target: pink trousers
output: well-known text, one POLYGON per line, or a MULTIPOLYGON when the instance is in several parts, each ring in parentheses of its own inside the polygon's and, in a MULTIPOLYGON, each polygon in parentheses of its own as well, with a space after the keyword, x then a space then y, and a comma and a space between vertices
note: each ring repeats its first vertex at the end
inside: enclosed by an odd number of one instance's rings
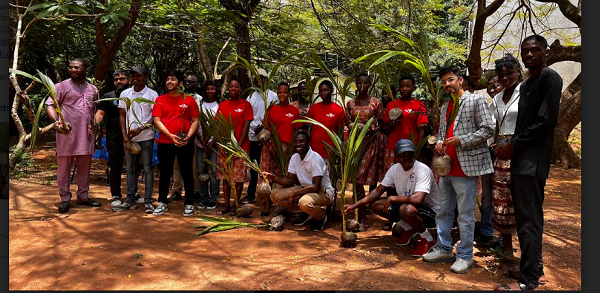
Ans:
POLYGON ((70 189, 70 178, 73 162, 77 164, 76 174, 77 173, 76 181, 78 186, 77 195, 78 201, 84 201, 88 199, 89 195, 88 195, 90 180, 91 160, 93 155, 81 155, 79 156, 57 156, 57 182, 61 199, 61 201, 70 201, 72 197, 70 189))

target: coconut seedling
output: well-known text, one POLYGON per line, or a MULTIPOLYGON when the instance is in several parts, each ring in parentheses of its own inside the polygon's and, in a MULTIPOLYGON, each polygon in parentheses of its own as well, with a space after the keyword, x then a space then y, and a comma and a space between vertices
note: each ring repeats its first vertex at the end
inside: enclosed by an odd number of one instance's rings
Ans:
MULTIPOLYGON (((330 130, 323 124, 311 118, 295 120, 294 123, 309 123, 314 126, 323 128, 328 134, 332 140, 334 145, 327 147, 335 152, 335 154, 339 156, 339 160, 342 172, 341 177, 342 185, 341 189, 340 204, 343 208, 345 204, 345 193, 347 184, 357 171, 362 153, 361 148, 364 149, 366 145, 362 143, 370 126, 373 122, 373 118, 369 119, 358 136, 357 134, 358 129, 357 125, 358 117, 356 118, 354 126, 350 131, 348 140, 345 145, 341 138, 335 133, 330 130)), ((352 247, 356 246, 357 235, 352 232, 346 232, 346 220, 345 215, 342 211, 342 231, 340 243, 342 247, 352 247)))
MULTIPOLYGON (((436 152, 434 155, 431 166, 432 171, 436 173, 441 176, 446 176, 449 172, 451 168, 451 164, 452 160, 445 152, 440 155, 436 152)), ((460 108, 461 104, 459 96, 450 95, 453 102, 453 107, 451 112, 446 115, 445 124, 447 129, 453 125, 460 108)), ((438 94, 442 93, 441 92, 441 86, 440 82, 437 82, 438 86, 438 94)))
POLYGON ((247 223, 236 221, 232 219, 215 217, 206 215, 201 215, 199 220, 194 221, 201 222, 205 222, 214 223, 208 226, 202 225, 194 225, 194 228, 204 228, 194 236, 200 236, 208 233, 215 232, 223 231, 240 228, 265 228, 270 226, 266 224, 247 223))
POLYGON ((46 101, 49 98, 53 99, 56 111, 59 116, 61 121, 63 122, 61 126, 56 129, 59 133, 69 133, 72 129, 71 124, 65 120, 63 113, 58 102, 56 98, 56 90, 53 82, 48 76, 37 70, 38 77, 22 71, 9 68, 9 73, 20 75, 29 78, 43 86, 43 93, 44 97, 40 102, 34 119, 32 129, 31 136, 30 153, 34 151, 38 133, 39 131, 39 120, 46 101))

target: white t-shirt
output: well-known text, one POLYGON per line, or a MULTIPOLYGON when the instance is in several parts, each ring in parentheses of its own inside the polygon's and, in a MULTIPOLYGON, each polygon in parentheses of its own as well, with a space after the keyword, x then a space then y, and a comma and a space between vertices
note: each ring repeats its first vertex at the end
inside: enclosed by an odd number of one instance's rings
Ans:
POLYGON ((299 182, 302 187, 314 184, 312 182, 313 177, 319 176, 323 176, 321 183, 321 189, 324 189, 330 199, 334 200, 334 189, 331 183, 328 169, 326 163, 320 155, 309 148, 309 149, 303 161, 296 152, 291 158, 288 168, 288 172, 296 175, 299 182))
POLYGON ((204 98, 200 95, 195 93, 194 95, 194 99, 195 99, 197 105, 201 105, 200 104, 203 99, 204 98))
POLYGON ((386 187, 393 187, 396 189, 398 196, 407 196, 417 192, 423 192, 427 193, 423 202, 424 205, 428 206, 437 213, 439 213, 438 191, 438 187, 431 169, 426 165, 416 160, 415 163, 411 169, 407 171, 404 170, 400 164, 396 163, 388 170, 381 184, 386 187))
MULTIPOLYGON (((131 108, 127 113, 127 117, 130 125, 130 129, 133 130, 142 127, 134 115, 134 110, 140 122, 146 123, 152 119, 152 114, 153 104, 147 103, 141 103, 133 102, 131 108)), ((136 92, 133 87, 126 89, 121 93, 120 97, 124 98, 128 98, 132 100, 140 97, 154 102, 158 96, 157 92, 151 89, 146 86, 142 91, 136 92)), ((132 139, 132 141, 144 141, 155 138, 155 133, 153 128, 148 128, 143 131, 132 139)), ((127 110, 126 102, 120 99, 118 107, 127 110)))
MULTIPOLYGON (((201 102, 197 105, 199 105, 199 110, 203 111, 205 113, 209 113, 214 116, 216 114, 219 105, 217 101, 214 101, 210 103, 205 102, 201 102)), ((201 148, 203 148, 201 144, 200 143, 199 137, 203 137, 201 123, 200 121, 196 132, 198 135, 195 139, 195 145, 201 148)), ((209 143, 212 139, 212 137, 209 141, 209 143)))
MULTIPOLYGON (((250 141, 258 141, 258 134, 253 130, 257 127, 261 125, 265 114, 265 107, 264 102, 260 93, 258 92, 254 92, 248 101, 251 105, 253 109, 254 119, 251 121, 249 129, 248 137, 250 141)), ((274 103, 278 104, 279 102, 278 98, 276 93, 270 90, 267 90, 267 100, 268 104, 274 103)))
POLYGON ((500 126, 499 134, 506 135, 513 135, 516 126, 516 122, 518 114, 518 107, 520 96, 520 84, 518 84, 515 89, 507 104, 503 103, 503 97, 505 93, 505 89, 496 95, 494 97, 490 106, 490 110, 495 120, 500 126))

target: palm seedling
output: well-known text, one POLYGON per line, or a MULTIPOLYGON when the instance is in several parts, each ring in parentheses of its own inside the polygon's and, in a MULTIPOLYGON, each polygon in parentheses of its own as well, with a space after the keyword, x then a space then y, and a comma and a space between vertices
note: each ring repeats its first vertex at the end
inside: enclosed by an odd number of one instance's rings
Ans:
MULTIPOLYGON (((125 114, 126 119, 127 133, 131 132, 131 124, 139 125, 139 127, 153 127, 153 125, 140 120, 137 115, 133 108, 136 104, 140 105, 143 103, 155 104, 155 102, 144 98, 142 96, 131 99, 127 97, 111 98, 100 99, 95 102, 99 103, 103 101, 124 101, 126 105, 126 116, 125 114), (132 123, 130 122, 129 117, 130 111, 136 120, 132 123)), ((138 143, 133 141, 129 141, 129 142, 125 144, 125 149, 129 152, 133 154, 137 154, 142 150, 138 143)))
MULTIPOLYGON (((411 52, 394 50, 381 50, 369 53, 354 60, 353 63, 359 63, 366 64, 372 70, 379 74, 386 90, 388 91, 388 95, 394 99, 389 82, 388 75, 388 62, 397 57, 400 58, 399 62, 389 64, 393 70, 400 69, 404 69, 409 70, 421 75, 422 79, 426 86, 428 94, 427 96, 433 99, 435 112, 433 116, 434 120, 434 126, 437 126, 439 117, 439 100, 434 87, 429 70, 429 51, 427 33, 420 34, 417 42, 410 39, 400 32, 385 25, 375 24, 370 25, 385 32, 390 33, 409 46, 411 52)), ((389 115, 390 120, 394 121, 402 117, 402 111, 393 109, 389 115)))
POLYGON ((63 123, 57 130, 64 133, 67 133, 71 131, 71 124, 65 120, 63 113, 58 102, 56 98, 56 90, 53 81, 49 77, 38 70, 37 73, 38 77, 34 76, 30 74, 19 70, 9 69, 9 73, 20 75, 29 78, 43 86, 43 94, 45 97, 41 100, 39 105, 34 119, 32 128, 31 137, 30 152, 34 151, 38 133, 39 131, 39 121, 45 102, 48 98, 52 98, 54 102, 54 106, 58 115, 60 119, 63 123))
MULTIPOLYGON (((253 90, 259 93, 263 101, 264 110, 265 116, 274 103, 268 105, 268 93, 269 87, 273 82, 275 75, 280 67, 286 64, 289 64, 292 58, 303 52, 303 50, 298 50, 291 53, 275 64, 264 81, 260 75, 257 68, 241 56, 237 56, 234 62, 234 68, 239 67, 247 69, 257 82, 257 86, 253 86, 245 90, 253 90)), ((264 143, 274 141, 276 148, 276 160, 282 171, 281 176, 285 176, 286 167, 291 156, 291 147, 287 149, 290 150, 285 152, 282 149, 282 143, 276 131, 275 127, 270 127, 268 120, 264 128, 259 132, 258 137, 259 142, 264 143)), ((270 194, 271 190, 268 180, 266 180, 257 187, 257 192, 262 195, 266 195, 270 194)), ((243 158, 252 169, 260 173, 263 178, 262 172, 252 167, 253 162, 249 162, 249 156, 247 161, 243 158)))
POLYGON ((203 215, 199 216, 200 220, 194 220, 200 222, 207 222, 214 223, 208 226, 202 225, 194 225, 195 228, 204 228, 199 232, 194 236, 200 236, 208 233, 215 232, 224 231, 239 228, 262 228, 270 226, 266 224, 247 223, 236 221, 232 219, 222 218, 203 215))
MULTIPOLYGON (((365 147, 364 140, 371 124, 373 123, 374 119, 370 118, 365 125, 361 132, 357 136, 358 128, 358 123, 354 123, 349 135, 348 140, 345 145, 341 138, 335 133, 330 130, 323 124, 311 118, 295 120, 294 122, 308 123, 314 126, 323 128, 328 134, 332 140, 334 145, 329 147, 340 159, 340 166, 342 171, 341 176, 341 189, 340 204, 343 210, 345 203, 345 193, 347 184, 350 179, 354 178, 359 166, 363 150, 360 149, 365 147)), ((341 245, 344 247, 354 247, 356 244, 357 235, 351 232, 346 232, 346 220, 345 215, 342 211, 342 224, 341 245)), ((357 116, 355 122, 359 121, 357 116)))

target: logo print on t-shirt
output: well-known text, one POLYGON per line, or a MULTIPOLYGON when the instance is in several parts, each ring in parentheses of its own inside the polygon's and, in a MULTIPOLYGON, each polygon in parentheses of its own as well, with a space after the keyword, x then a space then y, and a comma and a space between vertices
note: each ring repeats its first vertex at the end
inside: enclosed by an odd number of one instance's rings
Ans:
POLYGON ((288 117, 293 117, 293 114, 289 113, 286 113, 285 116, 288 117))
POLYGON ((332 113, 329 113, 324 116, 326 116, 330 118, 332 118, 336 116, 332 113))
POLYGON ((243 111, 243 109, 242 108, 238 108, 238 109, 233 110, 238 113, 244 112, 243 111))

